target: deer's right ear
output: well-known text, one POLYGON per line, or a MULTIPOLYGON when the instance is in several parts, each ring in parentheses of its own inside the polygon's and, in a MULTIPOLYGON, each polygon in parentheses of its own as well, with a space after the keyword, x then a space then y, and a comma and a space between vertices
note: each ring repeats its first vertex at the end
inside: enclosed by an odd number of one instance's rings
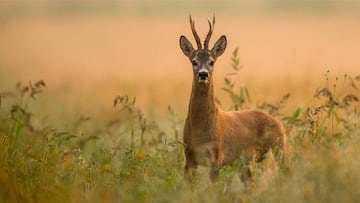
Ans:
POLYGON ((180 39, 180 47, 183 52, 186 56, 190 57, 194 50, 194 49, 191 43, 185 36, 181 36, 180 39))

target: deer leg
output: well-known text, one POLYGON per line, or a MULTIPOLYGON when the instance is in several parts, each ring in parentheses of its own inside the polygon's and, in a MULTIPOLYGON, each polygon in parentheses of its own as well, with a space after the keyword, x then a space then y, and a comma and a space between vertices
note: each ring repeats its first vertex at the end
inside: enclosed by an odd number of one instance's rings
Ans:
POLYGON ((211 166, 210 177, 212 182, 216 182, 219 178, 219 173, 222 163, 221 158, 221 154, 220 156, 218 148, 214 148, 211 154, 211 166))
POLYGON ((196 169, 197 169, 198 164, 197 163, 194 159, 194 152, 190 150, 186 149, 185 150, 185 154, 186 162, 184 170, 184 177, 188 182, 192 182, 197 173, 196 169))
POLYGON ((250 182, 251 182, 252 178, 252 173, 250 167, 251 162, 254 158, 250 155, 245 155, 242 160, 239 169, 239 176, 242 182, 246 185, 250 182))
POLYGON ((212 165, 211 167, 210 176, 211 180, 213 183, 218 181, 219 177, 219 175, 220 167, 216 165, 212 165))
POLYGON ((188 182, 192 182, 194 179, 194 178, 197 174, 197 165, 190 164, 192 165, 186 164, 184 170, 184 179, 188 181, 188 182))
POLYGON ((246 165, 242 166, 239 170, 239 176, 241 180, 244 184, 249 183, 247 182, 251 181, 252 177, 252 174, 250 169, 248 165, 246 165))

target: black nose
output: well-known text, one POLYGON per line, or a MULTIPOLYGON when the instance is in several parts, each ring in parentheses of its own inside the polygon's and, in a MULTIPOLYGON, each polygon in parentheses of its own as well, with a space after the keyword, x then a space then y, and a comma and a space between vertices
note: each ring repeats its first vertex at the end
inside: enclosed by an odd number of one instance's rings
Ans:
POLYGON ((199 78, 202 79, 207 79, 209 77, 209 73, 207 72, 199 72, 198 75, 199 78))

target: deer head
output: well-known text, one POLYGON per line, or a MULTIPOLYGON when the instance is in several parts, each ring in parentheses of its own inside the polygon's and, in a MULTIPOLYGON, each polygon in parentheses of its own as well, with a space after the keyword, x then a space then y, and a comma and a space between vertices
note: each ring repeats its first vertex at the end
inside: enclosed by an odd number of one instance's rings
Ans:
POLYGON ((194 81, 203 84, 209 84, 212 80, 212 75, 215 63, 217 58, 222 55, 225 50, 227 42, 226 37, 223 35, 217 40, 212 49, 208 49, 209 42, 212 34, 215 22, 215 15, 213 18, 213 22, 208 21, 209 25, 209 31, 204 41, 204 49, 201 44, 200 39, 195 29, 194 22, 190 15, 190 23, 191 29, 197 44, 197 49, 194 49, 190 41, 186 37, 182 35, 180 38, 180 47, 185 55, 187 56, 192 64, 194 76, 194 81))

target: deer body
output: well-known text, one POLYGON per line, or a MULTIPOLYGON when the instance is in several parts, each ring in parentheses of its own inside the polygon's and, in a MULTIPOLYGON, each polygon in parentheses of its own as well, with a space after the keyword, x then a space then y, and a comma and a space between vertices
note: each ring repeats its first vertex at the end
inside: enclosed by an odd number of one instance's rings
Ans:
MULTIPOLYGON (((189 59, 193 66, 193 81, 188 113, 185 124, 184 131, 185 155, 186 159, 185 170, 185 176, 190 179, 194 176, 198 164, 211 166, 211 178, 215 181, 218 176, 219 170, 222 166, 231 164, 242 157, 249 161, 253 159, 257 154, 260 161, 269 150, 278 147, 285 153, 285 136, 284 129, 280 121, 267 114, 257 110, 233 111, 223 111, 216 105, 215 101, 213 83, 213 66, 216 60, 224 51, 226 47, 226 36, 221 36, 212 49, 208 50, 208 43, 211 36, 215 19, 213 21, 213 26, 209 21, 210 30, 204 42, 204 49, 202 49, 200 41, 194 27, 194 21, 190 18, 191 28, 198 46, 197 51, 193 48, 191 43, 183 36, 180 37, 180 46, 183 52, 189 59)), ((251 175, 249 170, 245 168, 241 173, 242 180, 246 180, 251 175)))

